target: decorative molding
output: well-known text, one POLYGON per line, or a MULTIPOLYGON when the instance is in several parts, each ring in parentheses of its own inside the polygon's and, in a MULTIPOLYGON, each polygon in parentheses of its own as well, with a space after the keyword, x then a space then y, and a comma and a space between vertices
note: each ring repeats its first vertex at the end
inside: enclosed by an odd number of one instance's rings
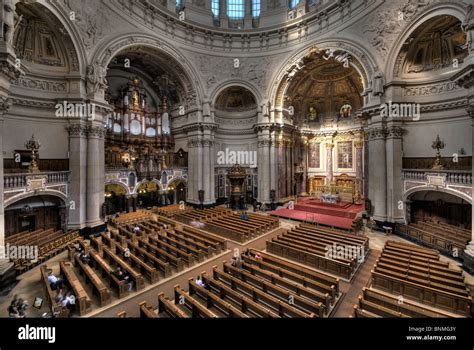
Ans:
POLYGON ((67 84, 64 82, 55 82, 37 79, 29 78, 23 76, 18 78, 13 84, 20 87, 29 89, 40 90, 50 92, 67 92, 67 84))

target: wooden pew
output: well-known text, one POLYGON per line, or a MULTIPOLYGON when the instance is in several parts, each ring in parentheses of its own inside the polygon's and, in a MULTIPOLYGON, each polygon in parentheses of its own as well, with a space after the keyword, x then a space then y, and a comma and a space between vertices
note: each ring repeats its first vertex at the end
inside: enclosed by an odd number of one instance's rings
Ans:
POLYGON ((95 268, 101 272, 103 277, 107 276, 109 278, 110 286, 116 289, 119 299, 123 298, 129 295, 128 287, 125 281, 121 281, 114 275, 112 267, 99 255, 95 252, 91 252, 91 257, 95 264, 95 268))
POLYGON ((225 301, 217 296, 213 294, 204 288, 196 284, 196 283, 191 277, 189 280, 189 296, 198 295, 203 299, 206 300, 206 304, 207 308, 215 307, 225 314, 230 318, 248 318, 250 317, 229 303, 225 301))
POLYGON ((73 291, 76 297, 76 305, 78 305, 79 315, 82 316, 91 311, 92 302, 88 294, 74 272, 72 264, 69 262, 60 262, 60 268, 62 273, 63 273, 70 284, 73 291))
POLYGON ((84 264, 81 260, 79 256, 76 256, 75 258, 77 266, 78 266, 81 274, 81 272, 85 275, 86 283, 90 281, 93 287, 93 291, 97 293, 99 297, 100 302, 100 306, 105 306, 111 302, 111 295, 110 290, 106 287, 102 281, 93 269, 88 265, 84 264))
POLYGON ((268 308, 254 301, 249 297, 234 290, 232 288, 218 280, 209 278, 204 271, 201 275, 202 281, 217 295, 224 300, 228 300, 234 303, 238 303, 239 306, 242 312, 250 314, 252 317, 265 318, 280 318, 280 315, 268 308))
POLYGON ((134 282, 135 287, 137 291, 142 290, 145 286, 143 276, 132 268, 114 253, 110 250, 104 246, 103 250, 104 254, 104 258, 105 257, 109 259, 109 261, 113 261, 115 264, 119 266, 130 275, 131 278, 134 282))
POLYGON ((158 318, 158 316, 152 308, 148 307, 146 302, 144 301, 140 303, 139 302, 140 312, 140 318, 158 318))
POLYGON ((316 316, 312 313, 305 312, 290 305, 288 301, 283 301, 252 286, 228 274, 217 270, 217 266, 213 266, 213 278, 222 281, 227 284, 233 289, 245 294, 253 296, 254 300, 260 301, 273 308, 274 311, 278 313, 283 317, 295 317, 299 318, 304 317, 314 317, 316 316))
POLYGON ((48 280, 48 273, 52 271, 52 269, 48 269, 47 265, 42 265, 40 268, 42 286, 45 293, 48 304, 50 309, 52 313, 57 315, 57 317, 62 318, 69 317, 70 312, 69 309, 63 307, 58 303, 56 301, 56 292, 51 289, 50 284, 48 280))
POLYGON ((185 312, 180 309, 171 301, 167 298, 165 297, 164 293, 160 293, 158 296, 158 315, 165 313, 169 316, 173 318, 188 318, 191 316, 188 316, 185 312))
POLYGON ((217 318, 218 316, 210 311, 205 307, 199 303, 192 297, 187 293, 178 285, 174 286, 175 298, 175 303, 183 306, 189 309, 192 313, 192 318, 217 318))

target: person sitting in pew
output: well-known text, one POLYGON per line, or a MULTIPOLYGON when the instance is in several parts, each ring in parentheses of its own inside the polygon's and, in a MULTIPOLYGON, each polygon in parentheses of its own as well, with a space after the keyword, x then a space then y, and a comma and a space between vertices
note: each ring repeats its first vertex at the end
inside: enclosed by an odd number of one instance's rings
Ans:
POLYGON ((233 256, 231 260, 231 265, 234 267, 239 267, 240 265, 240 258, 237 256, 233 256))
POLYGON ((136 236, 137 235, 140 233, 140 227, 137 225, 136 225, 133 230, 133 232, 136 236))
POLYGON ((200 275, 196 277, 196 283, 197 285, 206 289, 209 290, 209 286, 206 285, 202 279, 200 275))
POLYGON ((89 265, 90 261, 91 263, 91 259, 90 255, 85 252, 85 251, 84 249, 80 255, 80 260, 85 264, 89 265))
POLYGON ((53 271, 49 271, 48 276, 48 281, 50 284, 51 289, 54 291, 58 289, 58 288, 61 289, 64 285, 68 285, 68 282, 55 276, 52 272, 53 271))
POLYGON ((28 307, 28 305, 27 301, 26 301, 21 298, 19 298, 17 304, 17 309, 19 313, 19 317, 21 318, 25 318, 26 316, 26 311, 28 307))
POLYGON ((255 254, 255 259, 258 261, 262 262, 263 261, 263 257, 258 253, 255 254))
POLYGON ((20 314, 17 307, 17 302, 15 298, 11 303, 8 309, 9 318, 20 318, 20 314))
POLYGON ((246 212, 242 212, 241 216, 240 214, 240 219, 245 220, 243 221, 248 221, 249 219, 248 214, 246 212))
POLYGON ((248 248, 244 251, 244 255, 249 257, 251 254, 250 253, 250 249, 248 248))
POLYGON ((69 309, 70 313, 70 315, 74 312, 75 308, 75 296, 70 292, 68 292, 65 297, 61 300, 61 303, 62 307, 69 309))
POLYGON ((121 281, 125 281, 127 284, 129 288, 129 292, 131 292, 133 289, 133 281, 129 275, 126 272, 122 271, 121 267, 117 267, 116 271, 114 273, 117 278, 121 281))

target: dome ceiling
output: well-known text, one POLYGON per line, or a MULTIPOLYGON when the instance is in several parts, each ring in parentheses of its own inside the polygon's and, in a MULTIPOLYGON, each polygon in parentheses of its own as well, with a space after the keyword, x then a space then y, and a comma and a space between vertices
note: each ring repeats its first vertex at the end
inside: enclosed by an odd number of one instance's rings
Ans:
POLYGON ((13 43, 17 57, 24 61, 36 64, 49 66, 55 69, 66 71, 79 71, 79 65, 75 48, 70 39, 65 28, 53 14, 40 4, 29 4, 17 3, 16 11, 19 17, 14 37, 13 43))
POLYGON ((361 94, 363 90, 362 78, 357 71, 351 64, 346 69, 342 64, 331 59, 325 60, 321 55, 317 55, 305 60, 305 66, 293 79, 286 93, 285 106, 293 106, 299 123, 306 121, 315 122, 321 122, 325 119, 333 119, 339 116, 342 107, 349 105, 353 111, 362 108, 362 99, 361 94))
POLYGON ((128 72, 132 75, 137 75, 144 79, 148 80, 157 94, 161 96, 167 96, 170 104, 176 104, 181 101, 184 88, 180 78, 181 70, 171 57, 161 52, 156 52, 148 48, 140 47, 128 49, 122 52, 114 58, 109 66, 109 69, 118 69, 128 72), (130 63, 129 68, 125 67, 125 62, 130 63))
POLYGON ((223 111, 240 111, 249 110, 257 108, 257 104, 254 95, 248 90, 242 87, 237 86, 235 87, 230 87, 221 92, 217 98, 215 104, 215 109, 223 111))

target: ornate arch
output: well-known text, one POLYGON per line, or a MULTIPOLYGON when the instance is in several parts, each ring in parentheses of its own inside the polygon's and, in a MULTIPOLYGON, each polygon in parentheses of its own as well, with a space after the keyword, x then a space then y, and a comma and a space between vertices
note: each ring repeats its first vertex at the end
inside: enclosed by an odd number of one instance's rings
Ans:
POLYGON ((393 80, 394 76, 393 76, 398 56, 405 42, 416 29, 427 21, 437 16, 446 15, 455 17, 461 21, 461 24, 464 21, 468 12, 468 7, 460 2, 445 2, 441 3, 437 3, 430 6, 416 15, 411 22, 402 32, 397 38, 391 48, 387 57, 387 62, 384 73, 387 83, 393 80))
POLYGON ((404 193, 403 197, 403 201, 405 202, 414 194, 418 192, 428 192, 426 191, 435 192, 440 192, 449 194, 462 199, 472 205, 472 198, 470 197, 466 194, 460 191, 453 190, 453 189, 448 187, 446 188, 442 188, 434 189, 433 187, 427 186, 418 186, 411 189, 404 193))
POLYGON ((258 105, 263 98, 260 91, 258 87, 251 83, 247 81, 238 79, 231 80, 227 80, 222 82, 213 89, 210 93, 210 98, 213 108, 215 105, 215 103, 219 95, 228 88, 237 86, 242 87, 248 90, 253 94, 258 105))
POLYGON ((166 187, 163 188, 163 190, 167 190, 168 189, 170 184, 177 182, 183 182, 187 187, 187 179, 182 176, 176 176, 172 178, 168 181, 166 187))
POLYGON ((7 209, 9 206, 18 202, 25 199, 30 198, 47 195, 58 198, 65 204, 68 202, 68 198, 62 193, 60 191, 50 190, 44 190, 39 193, 31 192, 23 193, 12 197, 6 200, 4 204, 4 208, 7 209))
POLYGON ((116 185, 121 187, 125 190, 126 194, 126 195, 130 195, 134 193, 135 192, 131 192, 129 187, 125 184, 119 181, 112 180, 110 181, 106 181, 105 183, 105 187, 107 187, 109 185, 116 185))
POLYGON ((359 73, 363 80, 364 90, 368 87, 371 80, 375 74, 379 69, 374 58, 366 48, 349 40, 340 38, 330 38, 309 44, 285 61, 275 73, 271 81, 267 95, 272 104, 272 108, 281 108, 283 105, 283 97, 290 84, 290 81, 284 81, 292 67, 302 60, 306 56, 310 54, 313 50, 318 49, 327 50, 325 49, 343 50, 350 54, 356 61, 351 63, 351 66, 359 73))
POLYGON ((68 16, 70 12, 62 6, 60 1, 56 1, 38 0, 37 3, 41 5, 47 9, 59 20, 66 30, 69 38, 71 41, 75 49, 79 66, 79 71, 82 75, 86 73, 87 65, 87 54, 84 46, 82 43, 81 36, 76 27, 71 23, 73 23, 68 16))
POLYGON ((125 35, 120 35, 106 41, 103 45, 98 45, 98 50, 93 54, 90 62, 100 67, 108 67, 112 59, 126 49, 133 47, 148 47, 152 49, 157 50, 169 56, 174 59, 173 65, 176 67, 178 72, 182 71, 184 75, 182 82, 186 89, 186 98, 189 106, 200 106, 204 95, 198 74, 188 59, 177 50, 166 42, 155 37, 141 33, 128 33, 125 35))

